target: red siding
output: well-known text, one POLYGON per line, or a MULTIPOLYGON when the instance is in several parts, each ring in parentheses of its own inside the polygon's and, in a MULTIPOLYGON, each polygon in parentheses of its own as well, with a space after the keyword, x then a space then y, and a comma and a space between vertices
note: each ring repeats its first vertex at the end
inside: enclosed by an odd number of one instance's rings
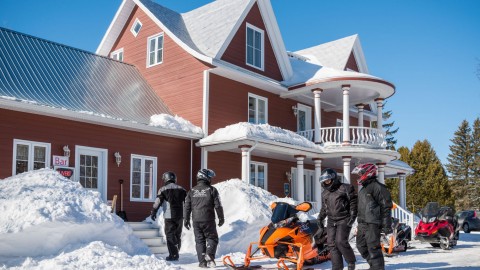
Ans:
POLYGON ((222 56, 221 59, 246 69, 274 79, 281 82, 283 80, 281 72, 271 44, 270 39, 257 4, 255 3, 244 20, 222 56), (246 22, 264 31, 264 71, 246 65, 246 22))
MULTIPOLYGON (((241 179, 241 153, 221 152, 211 152, 209 155, 208 166, 215 171, 217 176, 213 182, 216 183, 234 178, 241 179)), ((292 167, 296 167, 296 163, 285 161, 265 158, 252 155, 251 160, 253 162, 260 162, 267 163, 268 171, 267 181, 268 181, 267 187, 268 191, 277 196, 284 197, 283 183, 288 183, 285 172, 290 172, 292 167)), ((314 170, 314 165, 305 165, 305 169, 314 170)))
POLYGON ((155 91, 164 101, 174 114, 177 114, 190 121, 197 126, 202 126, 203 71, 209 68, 209 65, 195 58, 181 47, 159 27, 140 9, 136 7, 133 12, 115 45, 113 46, 112 51, 122 48, 124 49, 124 61, 131 64, 135 65, 155 91), (146 67, 147 63, 147 43, 148 37, 164 32, 164 40, 163 63, 149 68, 146 67), (137 37, 134 37, 130 30, 137 17, 143 25, 137 37))
MULTIPOLYGON (((120 186, 117 179, 124 179, 124 208, 130 221, 139 221, 147 217, 152 206, 152 202, 130 202, 130 156, 133 154, 157 157, 157 190, 162 184, 161 175, 166 171, 174 171, 177 175, 179 184, 188 189, 190 180, 190 140, 180 139, 147 134, 72 121, 62 119, 0 109, 0 130, 3 130, 0 134, 0 179, 12 176, 13 148, 13 140, 17 139, 47 143, 51 143, 51 155, 63 155, 63 146, 68 144, 71 151, 69 163, 72 168, 75 163, 75 146, 78 145, 104 149, 108 149, 107 197, 110 201, 115 193, 120 197, 120 186), (113 153, 119 151, 122 157, 121 165, 117 167, 113 153)), ((117 209, 121 209, 119 200, 117 209)))

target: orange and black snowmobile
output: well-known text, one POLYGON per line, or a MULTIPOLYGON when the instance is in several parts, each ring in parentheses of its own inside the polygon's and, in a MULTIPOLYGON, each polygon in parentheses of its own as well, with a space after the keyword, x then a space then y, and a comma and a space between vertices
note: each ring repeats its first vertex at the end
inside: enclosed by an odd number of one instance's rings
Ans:
POLYGON ((261 229, 260 234, 259 241, 250 243, 244 261, 244 265, 235 265, 229 255, 223 258, 223 264, 231 269, 252 269, 260 267, 250 266, 251 261, 272 258, 278 259, 277 264, 278 269, 290 270, 285 262, 286 260, 297 265, 295 269, 300 270, 305 265, 311 265, 320 263, 330 259, 330 254, 326 245, 326 230, 320 229, 315 220, 312 221, 300 222, 296 214, 300 211, 307 212, 313 207, 307 201, 296 206, 283 202, 274 202, 271 206, 272 212, 271 223, 261 229))

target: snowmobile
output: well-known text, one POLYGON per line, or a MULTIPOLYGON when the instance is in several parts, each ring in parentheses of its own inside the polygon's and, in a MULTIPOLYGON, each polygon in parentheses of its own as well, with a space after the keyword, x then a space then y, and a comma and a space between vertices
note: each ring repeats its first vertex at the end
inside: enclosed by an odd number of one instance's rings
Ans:
POLYGON ((250 243, 244 261, 244 265, 235 265, 229 256, 224 256, 223 261, 224 265, 230 269, 249 269, 262 268, 257 266, 250 266, 251 261, 272 258, 278 259, 277 264, 278 269, 290 270, 284 261, 287 261, 296 264, 296 270, 302 269, 303 265, 311 265, 320 263, 330 259, 330 255, 326 242, 326 230, 320 228, 315 220, 300 222, 296 215, 299 211, 308 212, 312 207, 311 203, 305 202, 294 206, 284 202, 274 202, 271 206, 272 212, 271 223, 261 229, 260 234, 259 241, 250 243))
POLYGON ((381 238, 381 245, 384 256, 391 256, 395 252, 403 252, 407 251, 408 243, 411 239, 411 227, 404 223, 400 223, 398 218, 392 217, 392 225, 393 233, 388 235, 382 233, 381 238))
POLYGON ((459 238, 459 233, 457 221, 453 211, 450 207, 440 207, 438 202, 429 202, 421 212, 421 220, 415 230, 417 240, 430 243, 434 247, 440 247, 445 250, 450 248, 456 245, 459 238))

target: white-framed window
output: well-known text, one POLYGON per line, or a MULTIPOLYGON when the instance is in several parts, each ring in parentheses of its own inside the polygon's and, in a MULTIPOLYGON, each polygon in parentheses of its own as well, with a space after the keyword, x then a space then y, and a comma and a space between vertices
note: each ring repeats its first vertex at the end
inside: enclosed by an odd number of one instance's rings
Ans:
POLYGON ((261 70, 264 70, 264 31, 254 26, 247 23, 246 28, 246 64, 261 70))
POLYGON ((267 163, 254 162, 250 162, 250 184, 260 187, 266 190, 267 190, 267 163))
POLYGON ((13 146, 13 163, 12 174, 14 175, 33 170, 41 169, 50 167, 51 151, 51 144, 47 143, 14 139, 13 146))
POLYGON ((161 33, 156 35, 149 37, 147 43, 148 43, 147 48, 148 46, 147 53, 147 67, 149 67, 157 65, 162 63, 163 61, 163 48, 164 38, 163 33, 161 33))
POLYGON ((268 99, 266 98, 249 93, 248 96, 248 121, 249 123, 258 124, 264 124, 268 123, 268 99))
POLYGON ((130 30, 135 37, 137 36, 139 32, 142 27, 142 24, 138 18, 136 18, 130 30))
POLYGON ((157 158, 155 157, 146 156, 131 154, 131 162, 130 191, 130 197, 132 201, 154 201, 156 194, 157 170, 157 158))
POLYGON ((123 58, 124 52, 123 48, 117 50, 113 52, 112 52, 110 57, 113 59, 120 61, 124 62, 123 61, 123 58))

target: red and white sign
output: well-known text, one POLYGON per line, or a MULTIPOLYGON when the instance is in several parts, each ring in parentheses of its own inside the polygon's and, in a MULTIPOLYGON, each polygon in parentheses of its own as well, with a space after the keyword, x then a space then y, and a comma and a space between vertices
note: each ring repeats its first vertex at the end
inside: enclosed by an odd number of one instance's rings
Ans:
POLYGON ((53 166, 63 166, 68 167, 69 165, 69 157, 61 156, 59 156, 53 155, 53 166))
POLYGON ((57 166, 53 168, 63 176, 67 178, 68 179, 74 180, 75 178, 74 176, 75 172, 75 168, 71 167, 57 167, 57 166))

